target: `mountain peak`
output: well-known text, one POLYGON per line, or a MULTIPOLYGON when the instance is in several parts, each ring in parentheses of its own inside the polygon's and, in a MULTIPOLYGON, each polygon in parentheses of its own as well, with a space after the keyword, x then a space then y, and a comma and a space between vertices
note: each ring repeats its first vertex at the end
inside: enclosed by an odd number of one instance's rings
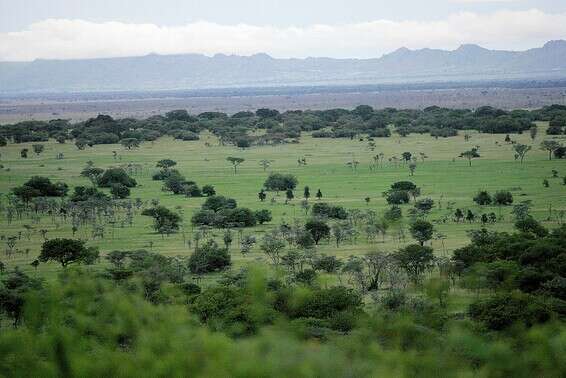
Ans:
POLYGON ((547 49, 552 48, 565 48, 566 46, 566 41, 564 40, 551 40, 544 44, 543 48, 547 49))
POLYGON ((36 60, 33 64, 12 62, 8 63, 0 62, 0 94, 22 92, 133 90, 172 89, 186 88, 193 89, 224 86, 229 87, 260 86, 363 84, 392 82, 488 80, 510 78, 515 79, 566 78, 566 40, 549 41, 544 46, 524 51, 491 50, 472 44, 464 44, 454 50, 400 48, 380 58, 372 59, 334 59, 330 58, 286 59, 275 58, 265 53, 246 55, 219 54, 212 56, 196 54, 160 55, 154 54, 138 57, 87 59, 77 60, 36 60))
POLYGON ((476 44, 462 44, 454 51, 463 52, 475 52, 486 51, 488 50, 476 44))
POLYGON ((273 58, 269 55, 266 53, 257 53, 251 56, 251 58, 257 59, 268 60, 272 60, 273 58))
POLYGON ((403 56, 410 53, 413 50, 411 50, 406 47, 403 47, 399 48, 390 53, 383 55, 385 56, 392 57, 396 57, 403 56))

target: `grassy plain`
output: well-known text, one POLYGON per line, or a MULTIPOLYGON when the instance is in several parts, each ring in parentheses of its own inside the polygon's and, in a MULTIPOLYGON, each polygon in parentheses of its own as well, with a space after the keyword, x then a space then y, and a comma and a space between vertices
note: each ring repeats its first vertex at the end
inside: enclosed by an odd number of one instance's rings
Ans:
MULTIPOLYGON (((187 198, 161 191, 162 182, 151 180, 156 161, 166 158, 174 159, 180 172, 200 185, 212 184, 219 194, 235 198, 240 205, 254 209, 268 208, 273 214, 273 221, 265 225, 243 230, 243 234, 254 234, 259 240, 265 231, 282 223, 306 218, 300 204, 304 186, 309 185, 312 195, 320 188, 326 202, 342 205, 346 208, 372 209, 381 214, 388 207, 382 194, 394 181, 411 180, 421 187, 423 197, 431 197, 437 204, 428 217, 432 222, 450 214, 448 222, 435 224, 436 230, 446 235, 444 242, 447 253, 467 243, 466 230, 480 228, 482 223, 454 223, 451 216, 456 208, 471 209, 478 214, 501 211, 495 207, 478 207, 471 199, 478 190, 511 190, 516 201, 532 200, 532 214, 548 228, 560 223, 560 212, 566 210, 566 187, 562 181, 566 173, 566 160, 548 160, 548 154, 537 147, 543 139, 550 139, 545 133, 546 124, 539 124, 539 134, 533 142, 527 134, 511 136, 514 141, 534 145, 522 165, 515 160, 511 144, 504 143, 504 135, 470 133, 472 138, 466 142, 462 132, 458 137, 435 139, 427 135, 411 135, 405 138, 394 137, 375 140, 376 151, 369 150, 367 141, 339 139, 314 139, 305 133, 298 144, 255 147, 245 150, 229 146, 220 146, 214 136, 203 132, 200 142, 185 142, 166 138, 144 143, 138 149, 128 150, 119 145, 98 145, 80 152, 72 143, 62 144, 49 141, 40 157, 32 153, 31 145, 13 144, 1 148, 0 193, 9 193, 14 186, 20 185, 35 175, 46 176, 53 180, 66 182, 70 187, 91 184, 79 174, 89 159, 99 167, 106 168, 130 162, 143 165, 143 174, 134 176, 140 185, 132 190, 131 198, 144 200, 159 199, 161 205, 176 209, 184 215, 184 237, 190 240, 193 230, 190 224, 191 214, 200 207, 205 198, 187 198), (270 171, 295 174, 299 181, 294 200, 286 205, 283 192, 271 203, 272 192, 263 204, 256 195, 270 171), (428 158, 418 162, 413 178, 406 166, 390 164, 386 159, 405 151, 427 154, 428 158), (471 168, 458 154, 476 145, 480 146, 481 158, 473 160, 471 168), (369 170, 371 157, 380 152, 385 153, 384 166, 373 172, 369 170), (246 159, 235 175, 227 159, 229 155, 246 159), (345 164, 352 159, 361 161, 355 173, 345 164), (265 172, 259 163, 263 159, 273 160, 272 166, 265 172), (23 147, 30 148, 30 157, 22 160, 18 154, 23 147), (296 160, 301 157, 306 157, 307 166, 299 166, 296 160), (541 182, 547 178, 551 185, 546 189, 541 182), (57 153, 64 153, 64 160, 56 160, 57 153), (552 170, 559 171, 558 178, 552 178, 552 170), (114 149, 120 155, 118 161, 113 158, 114 149), (549 219, 549 206, 553 212, 549 219), (370 196, 369 205, 364 201, 370 196)), ((149 243, 153 241, 153 250, 171 256, 192 254, 192 249, 183 241, 183 232, 163 238, 151 229, 152 219, 137 214, 132 227, 107 227, 105 240, 89 240, 89 245, 98 245, 103 254, 116 249, 149 249, 149 243)), ((34 271, 29 264, 38 254, 43 239, 37 230, 46 229, 48 238, 71 237, 71 224, 54 224, 50 217, 42 217, 40 224, 32 224, 30 219, 15 220, 9 223, 3 214, 0 220, 0 234, 6 237, 17 235, 25 223, 32 225, 35 230, 29 241, 24 235, 15 247, 22 252, 29 248, 29 254, 19 253, 9 259, 2 252, 1 259, 9 267, 17 265, 26 271, 34 271)), ((355 244, 342 244, 338 249, 333 242, 323 242, 318 248, 320 252, 344 258, 374 250, 390 251, 400 247, 392 230, 383 241, 368 243, 362 231, 355 244)), ((232 257, 236 267, 265 258, 257 246, 245 257, 239 252, 236 231, 232 248, 232 257)), ((501 210, 504 219, 488 227, 494 230, 511 231, 514 225, 509 206, 501 210)), ((40 264, 37 274, 48 277, 60 269, 57 264, 40 264)), ((77 232, 77 237, 90 237, 91 227, 86 227, 77 232)), ((436 240, 431 243, 438 255, 444 254, 440 241, 436 240)), ((403 206, 405 223, 407 219, 408 204, 403 206)), ((214 234, 221 239, 223 231, 217 230, 214 234)), ((406 243, 414 242, 408 237, 406 243)))

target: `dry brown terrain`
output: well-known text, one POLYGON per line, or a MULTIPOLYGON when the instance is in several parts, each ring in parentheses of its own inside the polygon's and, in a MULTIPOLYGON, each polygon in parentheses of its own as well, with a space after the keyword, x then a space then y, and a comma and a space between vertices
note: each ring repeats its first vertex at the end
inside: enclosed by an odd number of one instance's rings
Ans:
POLYGON ((366 90, 333 92, 326 89, 319 93, 218 95, 212 96, 194 95, 177 96, 169 94, 160 97, 156 95, 127 98, 127 96, 102 95, 92 99, 79 95, 74 98, 18 98, 0 99, 0 123, 9 123, 22 120, 64 118, 80 121, 101 113, 109 114, 115 117, 130 117, 141 118, 181 108, 193 113, 199 113, 205 111, 218 111, 233 113, 242 110, 253 110, 264 107, 275 108, 283 111, 290 109, 324 109, 336 107, 352 108, 360 104, 367 104, 377 108, 393 107, 400 108, 422 108, 433 105, 457 108, 474 108, 484 105, 489 105, 506 109, 527 108, 532 109, 555 103, 566 104, 566 87, 553 86, 548 88, 540 87, 533 88, 478 88, 420 89, 392 89, 377 91, 366 90))

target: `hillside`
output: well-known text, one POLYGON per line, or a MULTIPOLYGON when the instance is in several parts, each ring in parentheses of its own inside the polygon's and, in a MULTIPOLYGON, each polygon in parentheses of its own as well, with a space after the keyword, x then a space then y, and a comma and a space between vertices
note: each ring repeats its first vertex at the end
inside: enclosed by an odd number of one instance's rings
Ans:
POLYGON ((463 45, 452 51, 428 49, 412 50, 402 48, 376 59, 333 59, 329 58, 277 59, 265 54, 242 56, 216 54, 212 57, 195 54, 173 55, 151 55, 136 57, 76 60, 36 60, 32 62, 0 62, 0 93, 72 91, 155 90, 239 87, 259 87, 297 85, 317 85, 395 83, 500 79, 538 79, 566 77, 566 41, 549 41, 542 47, 519 52, 490 50, 474 45, 463 45))

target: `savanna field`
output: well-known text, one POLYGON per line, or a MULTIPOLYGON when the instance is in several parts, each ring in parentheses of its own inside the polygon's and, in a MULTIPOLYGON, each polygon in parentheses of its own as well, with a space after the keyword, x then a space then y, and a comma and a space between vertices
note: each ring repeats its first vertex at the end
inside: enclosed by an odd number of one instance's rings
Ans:
MULTIPOLYGON (((269 209, 274 219, 268 224, 243 230, 244 234, 260 235, 268 229, 308 218, 300 204, 303 199, 303 186, 309 186, 311 193, 310 204, 316 203, 315 193, 318 188, 324 194, 321 201, 341 205, 348 209, 373 210, 381 214, 389 207, 382 194, 396 181, 410 180, 421 188, 421 197, 433 198, 435 206, 427 218, 435 223, 436 231, 446 235, 444 250, 439 239, 432 242, 436 254, 447 253, 468 243, 467 230, 481 228, 480 220, 455 222, 453 215, 456 208, 470 209, 479 214, 494 212, 503 218, 487 228, 496 231, 513 231, 512 207, 480 206, 471 200, 478 191, 510 190, 516 202, 532 200, 532 214, 546 226, 554 227, 566 219, 560 212, 566 211, 566 187, 563 182, 566 171, 566 161, 561 159, 549 160, 547 152, 537 147, 546 138, 546 123, 540 123, 538 136, 533 142, 528 133, 512 135, 512 140, 534 146, 522 164, 514 159, 512 145, 504 141, 505 135, 467 132, 470 138, 467 142, 463 134, 455 137, 436 139, 427 135, 412 134, 406 137, 377 138, 373 152, 365 139, 313 139, 306 133, 298 143, 273 146, 259 146, 243 149, 232 146, 221 146, 214 135, 204 132, 200 140, 187 142, 165 137, 130 150, 120 145, 99 145, 80 151, 72 143, 60 144, 54 141, 45 143, 45 151, 38 156, 32 152, 31 144, 12 144, 2 149, 1 193, 6 194, 33 176, 48 176, 51 180, 67 182, 70 187, 81 185, 90 186, 90 180, 79 175, 88 161, 93 161, 97 167, 106 168, 131 164, 141 165, 142 169, 131 176, 140 184, 131 191, 131 198, 148 202, 157 198, 160 204, 182 213, 184 238, 182 232, 163 237, 151 228, 152 218, 136 216, 132 226, 107 226, 106 237, 88 242, 104 251, 119 249, 149 249, 151 242, 154 250, 167 256, 188 255, 192 252, 187 243, 197 229, 190 224, 191 215, 204 203, 204 198, 191 198, 162 191, 163 183, 151 179, 157 161, 168 158, 177 162, 176 168, 186 177, 200 185, 212 184, 218 194, 236 199, 239 205, 255 209, 269 209), (285 193, 270 192, 265 202, 259 202, 258 193, 270 172, 291 173, 297 177, 298 183, 294 199, 286 203, 285 193), (418 157, 413 177, 406 163, 387 161, 394 156, 400 157, 405 150, 418 157), (460 153, 479 145, 481 157, 473 160, 471 167, 466 159, 458 157, 460 153), (245 158, 235 175, 231 164, 225 159, 230 156, 245 158), (385 156, 377 169, 370 171, 372 157, 382 152, 385 156), (29 159, 19 158, 20 149, 30 148, 29 159), (260 163, 263 159, 273 161, 265 171, 260 163), (353 160, 360 161, 355 171, 347 163, 353 160), (64 160, 56 160, 57 153, 64 153, 64 160), (304 156, 307 166, 296 163, 304 156), (542 186, 545 179, 549 180, 549 187, 542 186), (558 171, 558 177, 553 178, 553 170, 558 171), (427 155, 423 162, 419 153, 427 155)), ((22 237, 17 244, 18 250, 30 249, 29 256, 21 252, 5 262, 9 266, 18 266, 25 271, 34 271, 29 265, 37 256, 43 240, 39 233, 39 229, 45 229, 49 238, 71 236, 71 225, 42 216, 39 224, 32 224, 30 219, 8 222, 5 217, 0 223, 3 236, 17 235, 25 223, 34 226, 33 238, 22 237)), ((392 232, 370 244, 361 233, 354 243, 345 243, 338 249, 331 239, 320 244, 319 252, 345 257, 374 250, 391 251, 401 245, 392 232)), ((235 247, 231 253, 237 267, 263 258, 261 252, 255 246, 251 253, 244 258, 235 247)), ((59 269, 57 264, 49 263, 38 268, 38 273, 48 277, 59 269)), ((84 227, 76 235, 90 238, 90 227, 84 227)), ((212 230, 212 234, 222 239, 222 231, 212 230)), ((401 208, 406 211, 412 207, 413 200, 401 208)), ((405 244, 412 242, 408 235, 405 244)))
POLYGON ((325 119, 324 113, 279 113, 268 109, 216 121, 212 113, 197 118, 178 111, 154 121, 98 119, 49 131, 48 141, 25 141, 45 132, 33 124, 23 137, 14 126, 3 126, 7 144, 0 148, 0 234, 2 246, 0 253, 0 376, 216 376, 305 376, 444 376, 467 377, 535 376, 556 377, 566 375, 566 329, 563 322, 566 315, 566 162, 564 158, 566 107, 546 108, 548 118, 484 108, 486 115, 464 111, 457 116, 445 109, 423 111, 379 111, 360 107, 317 128, 304 126, 325 119), (66 196, 48 196, 55 203, 93 201, 96 215, 80 223, 71 220, 72 207, 54 205, 52 212, 28 181, 36 175, 67 184, 66 196), (138 184, 119 200, 115 184, 105 185, 103 172, 120 167, 138 184), (422 127, 432 117, 448 115, 478 123, 471 127, 422 127), (274 173, 297 179, 291 189, 271 190, 266 180, 274 173), (114 144, 92 142, 109 137, 108 124, 117 129, 114 144), (408 181, 421 190, 394 189, 393 184, 408 181), (167 179, 155 180, 156 173, 176 176, 176 187, 167 179), (84 169, 101 168, 96 179, 88 179, 84 169), (408 196, 396 205, 390 198, 395 193, 408 196), (81 201, 76 186, 92 191, 81 201), (510 132, 488 132, 502 125, 513 128, 510 132), (513 199, 497 204, 498 191, 513 199), (270 220, 259 221, 260 210, 268 210, 270 220), (205 186, 212 186, 216 194, 206 193, 205 186), (243 225, 252 217, 253 226, 243 225))

